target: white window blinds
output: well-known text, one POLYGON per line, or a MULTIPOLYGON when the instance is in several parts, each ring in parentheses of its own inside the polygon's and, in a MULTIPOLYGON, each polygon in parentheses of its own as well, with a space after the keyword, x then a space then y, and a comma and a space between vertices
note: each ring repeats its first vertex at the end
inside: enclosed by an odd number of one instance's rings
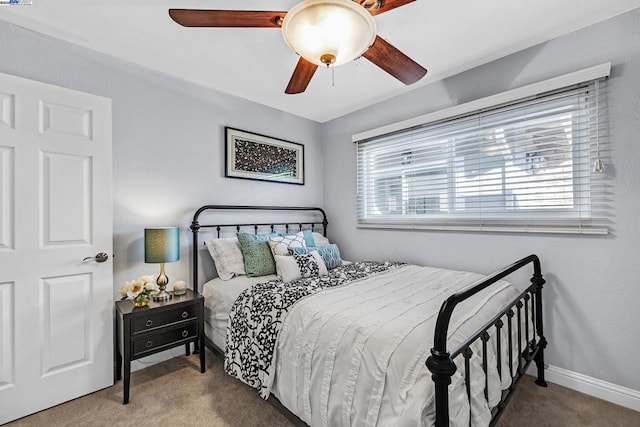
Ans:
POLYGON ((604 160, 607 151, 605 117, 606 110, 605 79, 595 79, 460 115, 357 141, 358 197, 358 221, 361 226, 518 231, 606 233, 605 173, 593 173, 592 167, 598 155, 604 160))

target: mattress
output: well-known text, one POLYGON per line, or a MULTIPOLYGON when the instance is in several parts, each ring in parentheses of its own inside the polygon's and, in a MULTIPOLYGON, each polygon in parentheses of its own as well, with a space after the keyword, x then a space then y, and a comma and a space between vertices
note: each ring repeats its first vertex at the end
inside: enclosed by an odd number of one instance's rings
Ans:
MULTIPOLYGON (((226 348, 226 337, 228 324, 229 314, 234 303, 240 294, 246 289, 256 284, 278 279, 276 275, 267 275, 258 277, 238 276, 226 281, 216 277, 203 285, 202 294, 205 299, 205 335, 220 349, 224 351, 226 348)), ((352 262, 344 260, 342 262, 343 266, 352 264, 352 262)))
POLYGON ((270 275, 266 276, 258 277, 237 276, 230 280, 224 281, 218 278, 215 278, 203 284, 202 293, 205 299, 205 335, 220 349, 224 351, 226 347, 226 337, 229 315, 232 307, 235 301, 242 291, 258 283, 277 279, 276 275, 270 275))

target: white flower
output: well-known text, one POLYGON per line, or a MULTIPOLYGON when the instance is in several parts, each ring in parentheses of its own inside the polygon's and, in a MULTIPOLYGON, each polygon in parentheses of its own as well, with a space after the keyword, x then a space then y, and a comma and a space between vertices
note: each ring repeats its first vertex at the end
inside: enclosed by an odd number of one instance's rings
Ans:
POLYGON ((132 299, 136 298, 139 294, 143 293, 150 294, 155 293, 156 289, 155 281, 155 277, 151 275, 145 275, 138 277, 138 279, 130 281, 126 281, 119 291, 122 298, 127 298, 132 299))
POLYGON ((144 276, 140 276, 137 280, 142 281, 144 284, 144 290, 149 291, 156 291, 156 280, 155 276, 151 275, 142 275, 144 276))
POLYGON ((138 278, 138 279, 146 283, 150 283, 154 284, 156 281, 156 280, 155 276, 151 275, 143 275, 138 278))
POLYGON ((126 281, 125 284, 119 289, 119 293, 122 298, 126 297, 128 289, 128 285, 126 281))
POLYGON ((144 290, 145 283, 141 280, 137 280, 130 283, 129 288, 127 292, 127 296, 132 299, 134 298, 144 290))

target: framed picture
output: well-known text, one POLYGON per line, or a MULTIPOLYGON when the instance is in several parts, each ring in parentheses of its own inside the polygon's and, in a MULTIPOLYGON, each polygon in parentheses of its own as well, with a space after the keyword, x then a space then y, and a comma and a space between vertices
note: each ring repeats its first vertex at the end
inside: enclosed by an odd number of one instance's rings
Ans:
POLYGON ((225 168, 225 177, 259 180, 302 185, 304 185, 304 145, 232 128, 225 126, 226 142, 225 155, 226 159, 225 168))

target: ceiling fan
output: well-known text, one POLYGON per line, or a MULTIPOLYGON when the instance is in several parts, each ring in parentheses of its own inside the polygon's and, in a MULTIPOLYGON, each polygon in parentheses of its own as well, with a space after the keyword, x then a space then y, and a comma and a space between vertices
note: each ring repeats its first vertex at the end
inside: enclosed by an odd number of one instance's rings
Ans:
POLYGON ((289 94, 301 93, 305 91, 318 66, 338 66, 362 56, 406 85, 414 84, 425 75, 427 70, 378 35, 373 16, 389 11, 414 1, 408 0, 303 0, 288 11, 197 10, 193 9, 169 9, 169 15, 174 21, 185 27, 235 27, 282 28, 283 36, 289 47, 300 56, 285 92, 289 94))

